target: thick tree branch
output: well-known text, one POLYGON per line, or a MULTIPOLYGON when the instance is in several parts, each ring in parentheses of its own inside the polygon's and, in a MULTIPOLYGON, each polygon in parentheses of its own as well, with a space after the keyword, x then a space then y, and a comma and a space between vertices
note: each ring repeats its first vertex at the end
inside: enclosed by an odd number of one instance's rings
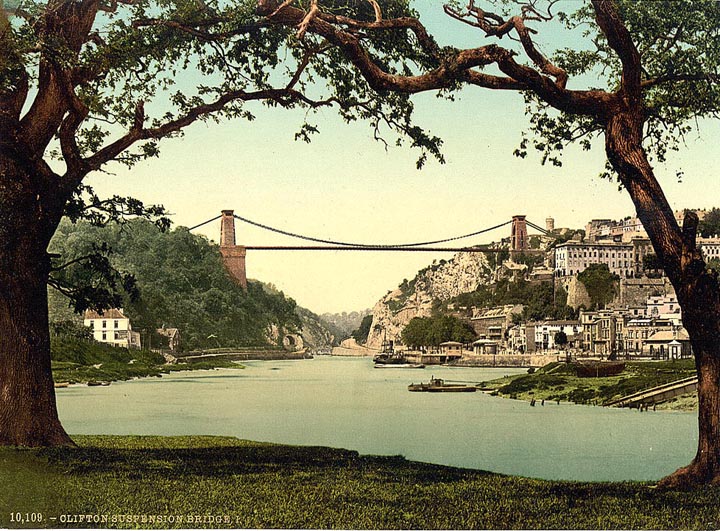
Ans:
MULTIPOLYGON (((66 113, 73 108, 74 103, 64 86, 64 67, 58 64, 56 58, 43 50, 40 60, 37 93, 32 105, 20 123, 20 133, 24 142, 36 156, 40 156, 61 126, 66 113)), ((57 47, 65 50, 74 57, 78 56, 91 31, 98 9, 98 0, 85 0, 81 2, 67 2, 60 0, 51 1, 42 16, 43 20, 40 39, 55 43, 57 47)))
POLYGON ((70 101, 70 108, 68 113, 61 125, 58 132, 62 153, 68 169, 68 173, 73 174, 81 170, 82 162, 82 156, 77 141, 77 132, 80 126, 87 116, 89 112, 88 108, 75 93, 74 88, 68 74, 62 71, 61 75, 63 79, 64 96, 66 100, 70 101))
POLYGON ((318 5, 318 0, 310 0, 310 8, 300 23, 298 27, 297 37, 299 40, 303 39, 306 33, 308 28, 312 22, 318 15, 320 11, 318 5))
POLYGON ((696 81, 706 81, 712 83, 718 83, 720 80, 720 76, 715 73, 698 73, 694 74, 668 74, 666 75, 644 80, 641 83, 641 87, 645 89, 667 83, 683 82, 687 81, 691 82, 696 81))
POLYGON ((536 9, 529 5, 522 6, 523 16, 514 16, 506 20, 493 13, 485 11, 475 6, 472 0, 463 14, 448 5, 444 6, 444 12, 451 17, 466 24, 482 29, 486 35, 501 38, 514 30, 517 34, 525 52, 532 61, 542 72, 555 78, 559 87, 563 88, 567 85, 568 76, 565 71, 554 64, 537 49, 531 37, 531 33, 535 33, 535 31, 527 27, 524 21, 528 18, 535 20, 549 20, 551 15, 543 16, 536 9), (471 15, 475 20, 468 19, 471 15))
MULTIPOLYGON (((332 22, 346 24, 348 21, 321 14, 308 25, 308 30, 323 37, 329 42, 341 48, 346 56, 375 90, 380 91, 391 90, 408 93, 414 93, 451 87, 459 81, 471 81, 475 84, 489 88, 513 89, 518 90, 530 89, 537 93, 542 99, 558 109, 581 114, 598 115, 607 107, 613 95, 600 91, 570 91, 550 78, 530 67, 518 64, 513 57, 513 52, 495 45, 457 51, 454 55, 443 57, 440 66, 423 74, 406 76, 388 73, 380 67, 363 47, 361 39, 353 33, 337 28, 332 22), (470 70, 476 67, 497 64, 510 79, 499 76, 493 76, 470 70)), ((289 5, 278 7, 277 0, 259 0, 257 11, 272 23, 296 27, 305 17, 305 12, 289 5)), ((386 28, 397 29, 406 29, 411 27, 407 22, 393 24, 383 19, 386 28)), ((412 26, 420 27, 419 21, 412 26)))
POLYGON ((438 56, 440 49, 435 40, 428 32, 419 20, 411 17, 402 17, 391 19, 377 19, 373 22, 361 21, 344 16, 321 12, 319 18, 331 24, 337 24, 355 29, 374 30, 399 30, 406 29, 413 32, 423 50, 433 56, 438 56))
POLYGON ((598 25, 607 39, 608 43, 618 56, 622 64, 622 83, 624 92, 637 101, 640 101, 641 69, 641 57, 629 31, 621 18, 614 0, 591 0, 594 8, 598 25))
POLYGON ((505 77, 490 75, 472 69, 467 71, 465 81, 469 84, 489 89, 504 90, 513 90, 515 91, 528 90, 529 86, 510 77, 505 77))
POLYGON ((222 111, 225 106, 234 101, 247 101, 268 100, 277 102, 284 106, 293 102, 302 101, 313 106, 329 105, 333 100, 314 101, 294 89, 268 89, 253 92, 237 91, 228 92, 212 102, 195 107, 179 117, 154 128, 143 128, 144 114, 141 104, 137 106, 134 124, 126 134, 83 161, 85 172, 99 169, 102 165, 114 159, 138 141, 166 137, 181 130, 196 121, 213 113, 222 111))

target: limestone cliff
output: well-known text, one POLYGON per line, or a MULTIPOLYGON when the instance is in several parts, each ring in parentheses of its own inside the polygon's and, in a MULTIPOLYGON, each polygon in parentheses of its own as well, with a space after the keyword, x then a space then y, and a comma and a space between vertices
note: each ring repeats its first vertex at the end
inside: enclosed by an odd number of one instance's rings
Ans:
POLYGON ((445 301, 463 293, 474 291, 479 285, 492 283, 494 273, 483 253, 458 253, 448 261, 435 262, 419 272, 412 281, 404 281, 400 286, 383 297, 372 309, 373 320, 366 345, 371 348, 380 349, 384 338, 388 340, 399 340, 401 331, 413 317, 430 316, 434 300, 445 301))

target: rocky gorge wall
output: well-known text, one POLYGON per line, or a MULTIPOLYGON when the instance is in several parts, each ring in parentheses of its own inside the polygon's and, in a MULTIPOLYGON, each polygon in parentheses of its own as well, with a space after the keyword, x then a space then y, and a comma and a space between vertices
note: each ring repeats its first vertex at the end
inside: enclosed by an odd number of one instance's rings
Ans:
POLYGON ((396 289, 385 295, 372 309, 373 320, 366 345, 374 350, 382 348, 383 339, 396 341, 400 339, 400 335, 403 329, 412 318, 430 316, 434 300, 445 301, 463 293, 474 291, 478 286, 492 283, 493 273, 484 253, 458 253, 452 259, 436 263, 420 271, 412 281, 403 283, 396 289))

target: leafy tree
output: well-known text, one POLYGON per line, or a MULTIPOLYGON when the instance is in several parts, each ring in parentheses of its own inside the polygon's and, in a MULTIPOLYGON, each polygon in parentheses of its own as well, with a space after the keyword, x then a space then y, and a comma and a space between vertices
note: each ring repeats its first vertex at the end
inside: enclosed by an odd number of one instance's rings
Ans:
MULTIPOLYGON (((405 95, 374 96, 352 66, 326 45, 308 46, 294 31, 257 18, 253 1, 140 0, 24 0, 18 9, 7 10, 0 4, 0 266, 0 444, 36 446, 72 444, 58 420, 50 364, 50 346, 46 287, 52 267, 61 267, 62 260, 52 265, 47 248, 64 214, 72 220, 89 219, 97 224, 129 216, 163 217, 163 211, 125 197, 99 198, 83 183, 88 174, 106 171, 113 161, 130 165, 158 155, 160 139, 178 135, 194 122, 255 118, 247 107, 248 102, 262 102, 271 107, 314 109, 336 104, 344 120, 367 119, 374 131, 397 130, 427 152, 439 156, 439 141, 410 123, 412 104, 405 95), (326 87, 307 83, 330 76, 326 87)), ((408 39, 367 36, 378 53, 396 55, 395 65, 425 65, 425 56, 415 53, 408 39)), ((99 291, 68 293, 98 307, 116 303, 117 287, 131 288, 131 277, 115 276, 106 268, 109 277, 97 284, 99 291)), ((317 129, 312 123, 303 123, 296 138, 307 141, 317 129)), ((212 296, 198 303, 207 312, 214 312, 212 296)), ((393 17, 404 13, 401 5, 386 12, 393 17)), ((339 2, 337 16, 350 14, 339 2)), ((247 319, 246 310, 238 310, 237 320, 247 319)), ((78 288, 52 283, 67 292, 78 288)), ((87 270, 85 281, 96 278, 87 270)))
POLYGON ((76 256, 83 256, 100 241, 113 250, 109 258, 111 267, 131 272, 138 291, 137 296, 126 295, 121 303, 132 320, 134 328, 152 335, 152 344, 158 346, 163 339, 154 330, 163 326, 181 328, 184 349, 222 347, 268 346, 267 330, 273 325, 284 332, 297 332, 300 326, 295 303, 280 292, 252 281, 245 291, 228 277, 217 247, 203 237, 189 233, 184 227, 165 233, 148 221, 134 220, 122 226, 111 224, 104 227, 97 227, 85 222, 74 224, 62 222, 49 249, 65 256, 73 263, 62 271, 62 278, 58 279, 65 285, 87 285, 85 264, 75 261, 76 256))
POLYGON ((643 256, 643 270, 651 270, 656 271, 654 270, 662 269, 662 265, 658 259, 657 255, 653 254, 654 253, 650 253, 643 256))
POLYGON ((503 262, 509 259, 510 255, 508 248, 503 248, 495 252, 486 252, 485 256, 491 269, 494 270, 498 267, 502 265, 503 262))
POLYGON ((704 218, 698 223, 698 230, 703 237, 710 237, 720 235, 720 209, 715 207, 706 213, 704 218))
POLYGON ((566 346, 568 342, 568 338, 566 333, 563 330, 556 332, 554 336, 554 343, 562 349, 566 346))
POLYGON ((528 272, 531 272, 535 266, 544 264, 544 254, 528 253, 523 253, 519 253, 513 258, 516 263, 527 265, 528 267, 528 272))
POLYGON ((611 273, 607 264, 591 264, 583 271, 577 275, 577 279, 585 286, 591 301, 591 308, 595 309, 604 307, 607 304, 612 301, 616 294, 619 278, 616 274, 611 273))
POLYGON ((401 338, 404 344, 416 349, 430 345, 432 341, 430 335, 430 327, 431 319, 426 317, 414 317, 403 329, 401 333, 401 338))
POLYGON ((449 18, 478 29, 478 39, 488 40, 473 48, 440 47, 413 12, 399 18, 396 11, 383 13, 378 1, 369 0, 375 11, 337 16, 332 2, 258 0, 258 10, 273 24, 297 28, 307 42, 323 42, 339 51, 380 95, 454 90, 464 86, 493 90, 516 91, 524 95, 532 137, 525 137, 514 154, 524 158, 532 148, 542 153, 542 160, 560 166, 563 147, 574 143, 591 150, 595 138, 603 141, 608 164, 608 176, 614 175, 630 196, 657 255, 678 296, 697 363, 699 378, 699 428, 698 451, 691 464, 663 480, 662 486, 679 486, 720 480, 720 287, 717 276, 707 270, 696 242, 698 216, 688 212, 681 229, 653 171, 652 160, 665 161, 668 151, 680 149, 682 138, 705 117, 714 118, 720 110, 718 28, 720 24, 720 4, 714 0, 680 2, 653 0, 592 0, 564 4, 572 12, 561 12, 553 0, 472 0, 462 7, 456 0, 443 7, 449 18), (409 70, 397 60, 407 54, 385 54, 366 38, 377 34, 395 40, 412 34, 413 53, 425 59, 409 70), (554 20, 563 24, 574 40, 551 55, 536 45, 537 27, 554 20))
POLYGON ((363 317, 359 327, 351 333, 351 337, 355 339, 358 344, 362 344, 366 343, 369 335, 370 330, 373 320, 372 313, 363 317))
POLYGON ((647 276, 660 276, 662 272, 662 264, 656 255, 652 253, 650 253, 643 256, 642 262, 644 271, 647 276))
POLYGON ((476 338, 476 334, 469 324, 455 317, 444 315, 436 315, 431 317, 415 317, 406 325, 401 334, 403 343, 414 348, 429 346, 439 346, 441 343, 449 341, 457 341, 463 343, 467 343, 472 341, 476 338))

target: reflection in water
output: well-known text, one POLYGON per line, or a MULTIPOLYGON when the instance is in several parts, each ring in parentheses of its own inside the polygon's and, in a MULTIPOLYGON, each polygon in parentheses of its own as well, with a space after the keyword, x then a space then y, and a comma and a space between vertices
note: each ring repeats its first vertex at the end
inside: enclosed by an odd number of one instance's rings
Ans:
POLYGON ((604 481, 658 479, 690 461, 696 446, 697 421, 694 413, 645 412, 553 403, 532 407, 526 402, 491 397, 482 393, 411 393, 406 390, 409 383, 429 380, 431 375, 448 380, 478 382, 524 371, 504 368, 489 369, 434 367, 423 369, 373 369, 370 359, 319 357, 313 360, 264 362, 246 362, 246 369, 175 373, 161 378, 116 383, 106 388, 73 387, 57 390, 59 413, 68 432, 82 434, 218 434, 269 442, 349 448, 364 454, 402 455, 409 459, 542 478, 604 481))

